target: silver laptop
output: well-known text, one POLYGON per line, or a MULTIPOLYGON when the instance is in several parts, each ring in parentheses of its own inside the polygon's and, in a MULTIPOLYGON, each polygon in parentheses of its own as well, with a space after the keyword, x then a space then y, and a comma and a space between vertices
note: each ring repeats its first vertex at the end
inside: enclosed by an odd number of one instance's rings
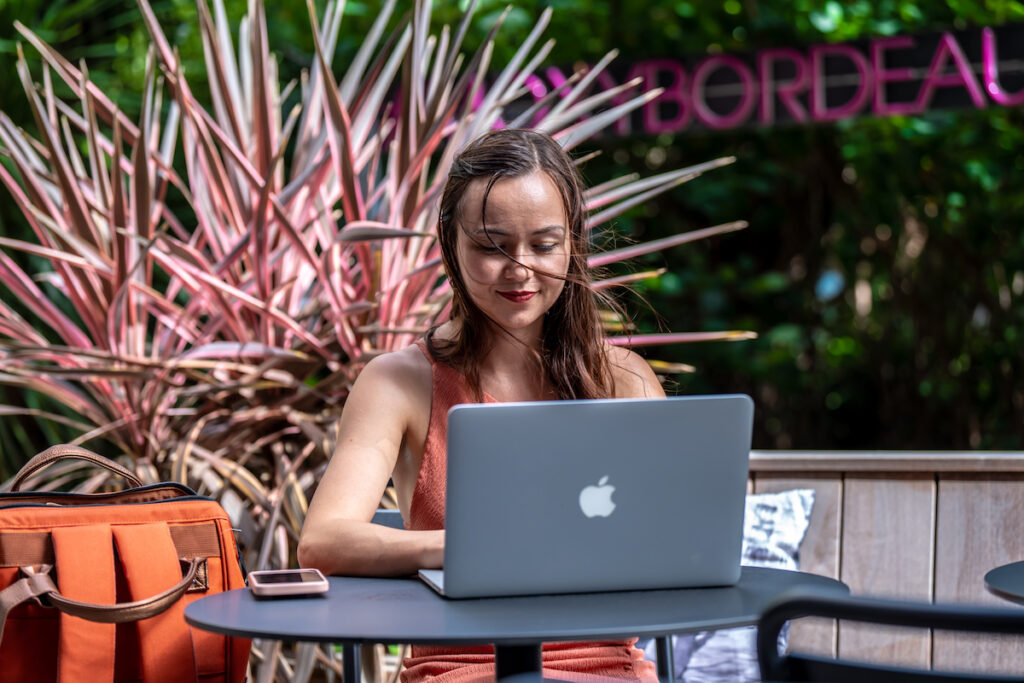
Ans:
POLYGON ((733 585, 739 578, 744 506, 754 403, 745 394, 644 399, 621 399, 458 405, 449 411, 445 557, 443 570, 420 570, 420 576, 443 595, 454 598, 733 585))

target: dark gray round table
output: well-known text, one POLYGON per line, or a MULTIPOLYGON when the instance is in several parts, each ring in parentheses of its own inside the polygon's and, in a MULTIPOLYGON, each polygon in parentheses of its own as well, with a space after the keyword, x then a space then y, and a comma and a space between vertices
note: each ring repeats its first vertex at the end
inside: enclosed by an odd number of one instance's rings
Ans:
POLYGON ((361 644, 388 643, 447 645, 494 644, 497 678, 541 670, 541 646, 543 642, 641 637, 724 628, 756 623, 765 607, 782 593, 804 590, 849 592, 840 581, 808 573, 744 566, 739 583, 732 587, 590 593, 580 594, 456 600, 442 598, 416 578, 398 579, 331 577, 329 591, 324 597, 257 599, 246 589, 237 589, 204 598, 185 607, 185 620, 194 626, 222 634, 252 638, 361 644))
POLYGON ((997 596, 1019 604, 1024 604, 1024 561, 1003 565, 993 569, 986 573, 984 580, 987 590, 997 596))

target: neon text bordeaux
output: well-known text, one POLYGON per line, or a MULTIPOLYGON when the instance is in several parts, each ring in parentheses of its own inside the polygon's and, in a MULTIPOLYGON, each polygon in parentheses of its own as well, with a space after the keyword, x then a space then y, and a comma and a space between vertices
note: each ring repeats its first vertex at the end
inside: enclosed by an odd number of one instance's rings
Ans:
MULTIPOLYGON (((1001 27, 918 36, 891 36, 860 43, 826 44, 800 49, 785 47, 766 49, 750 55, 715 54, 696 60, 657 59, 637 62, 615 72, 600 74, 596 85, 607 89, 638 76, 644 79, 644 89, 661 86, 665 91, 631 118, 619 121, 613 130, 622 136, 636 131, 652 134, 681 132, 691 127, 726 129, 753 124, 768 126, 781 123, 827 122, 868 114, 883 116, 917 114, 930 109, 999 106, 1010 107, 1024 105, 1024 25, 1009 25, 1001 27)), ((534 101, 565 85, 566 73, 553 66, 528 79, 527 86, 534 101)))

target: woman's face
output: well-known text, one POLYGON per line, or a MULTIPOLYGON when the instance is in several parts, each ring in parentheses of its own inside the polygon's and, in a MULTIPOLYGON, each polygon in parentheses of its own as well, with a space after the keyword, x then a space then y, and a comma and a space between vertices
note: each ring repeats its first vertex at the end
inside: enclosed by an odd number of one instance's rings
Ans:
POLYGON ((487 179, 472 181, 461 206, 456 250, 466 289, 474 304, 501 327, 527 342, 539 338, 544 314, 554 303, 563 289, 570 258, 570 237, 566 214, 559 191, 548 175, 542 172, 535 172, 525 176, 502 179, 494 183, 487 197, 486 216, 481 215, 487 179), (560 277, 549 277, 546 272, 560 277))

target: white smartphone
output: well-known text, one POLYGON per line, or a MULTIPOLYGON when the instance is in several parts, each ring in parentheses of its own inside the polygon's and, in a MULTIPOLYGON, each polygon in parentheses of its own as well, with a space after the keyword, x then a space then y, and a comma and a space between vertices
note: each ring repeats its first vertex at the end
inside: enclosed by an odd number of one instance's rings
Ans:
POLYGON ((311 595, 324 593, 328 592, 328 581, 318 569, 290 569, 286 570, 259 570, 249 572, 248 579, 249 587, 254 595, 262 597, 311 595))

